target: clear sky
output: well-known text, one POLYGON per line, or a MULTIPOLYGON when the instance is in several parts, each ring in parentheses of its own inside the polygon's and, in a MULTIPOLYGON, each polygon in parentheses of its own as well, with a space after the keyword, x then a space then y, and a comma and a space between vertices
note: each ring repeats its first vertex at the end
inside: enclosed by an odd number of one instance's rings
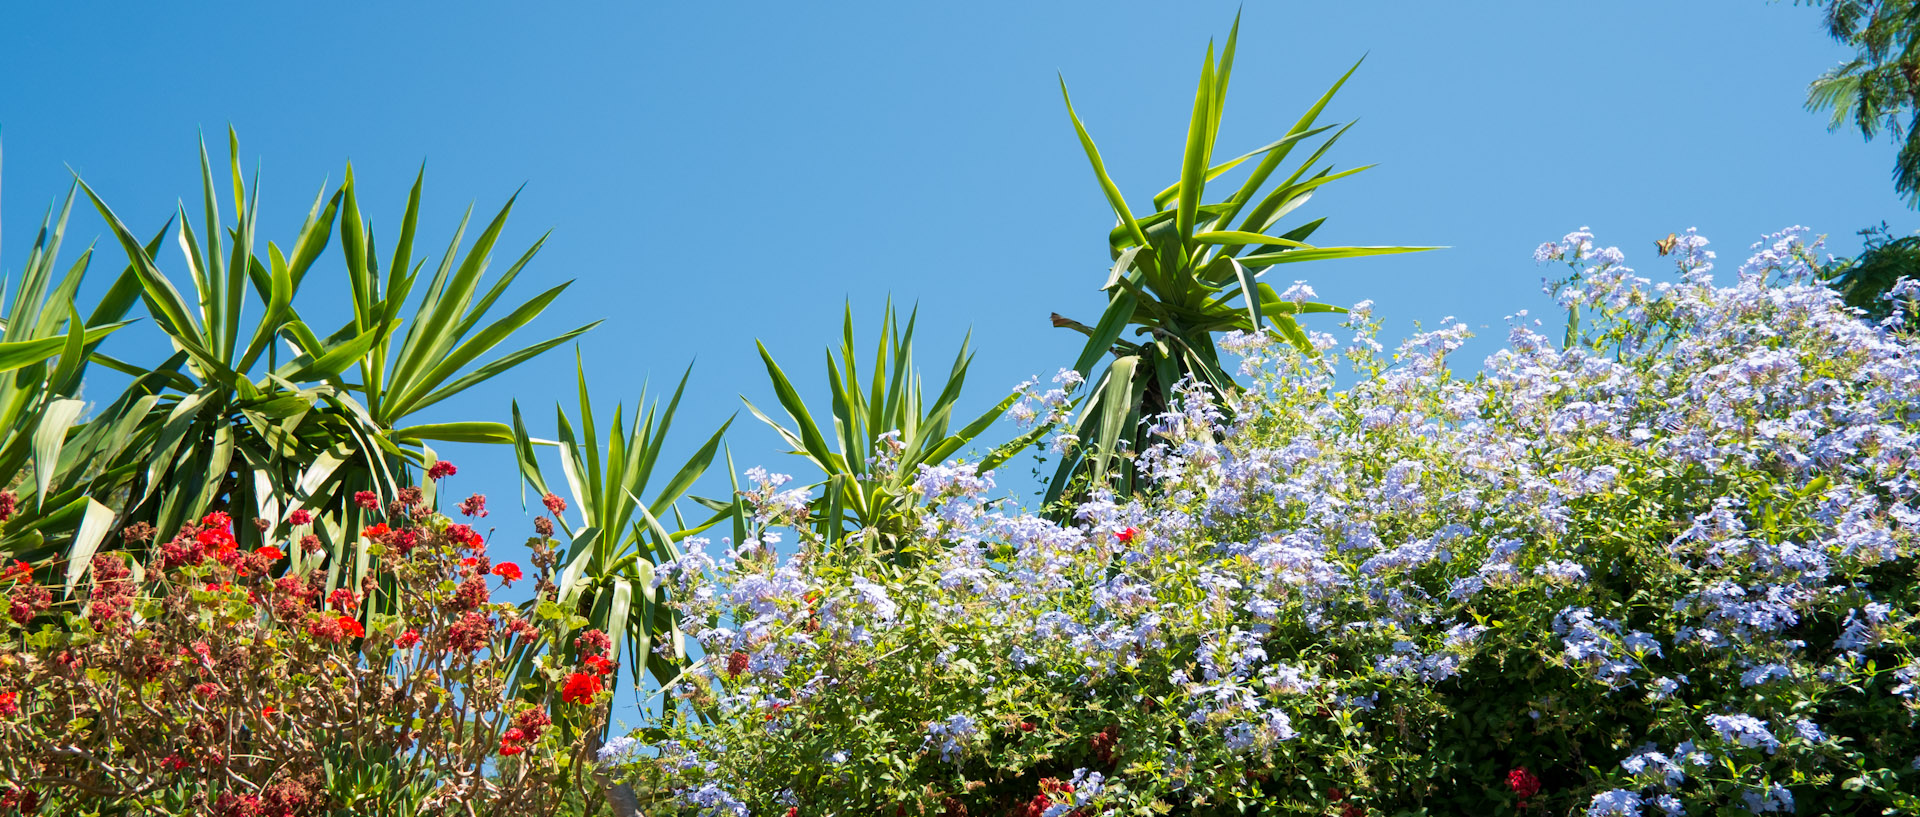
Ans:
MULTIPOLYGON (((645 379, 667 384, 698 358, 682 419, 683 450, 738 408, 740 393, 772 405, 752 342, 762 338, 817 400, 821 350, 835 335, 844 298, 868 327, 886 297, 920 306, 929 369, 971 328, 978 351, 969 406, 985 406, 1020 379, 1071 364, 1080 336, 1049 327, 1051 310, 1092 322, 1102 301, 1109 215, 1062 109, 1055 72, 1062 74, 1121 188, 1137 202, 1174 180, 1200 60, 1209 37, 1224 37, 1237 5, 1224 2, 969 2, 945 3, 12 3, 0 5, 0 127, 5 156, 0 269, 18 273, 42 210, 80 172, 138 232, 156 230, 183 197, 197 207, 196 133, 204 128, 218 157, 228 123, 240 131, 244 161, 262 168, 265 237, 287 243, 316 191, 351 159, 376 229, 390 236, 417 166, 428 167, 422 245, 443 244, 469 201, 488 212, 526 183, 504 246, 510 256, 551 227, 554 236, 518 285, 525 296, 562 279, 577 281, 527 339, 606 318, 581 344, 597 399, 633 401, 645 379)), ((1798 223, 1828 234, 1841 255, 1857 250, 1856 230, 1887 219, 1899 233, 1917 226, 1889 185, 1893 146, 1825 130, 1825 118, 1802 110, 1806 83, 1845 54, 1820 31, 1817 9, 1761 0, 1609 3, 1248 2, 1219 151, 1230 156, 1278 137, 1330 82, 1363 54, 1368 59, 1326 116, 1362 120, 1330 156, 1342 167, 1378 162, 1380 167, 1330 187, 1301 212, 1330 218, 1318 242, 1449 245, 1444 252, 1281 268, 1336 304, 1372 298, 1391 335, 1452 315, 1486 331, 1469 364, 1504 335, 1502 317, 1524 308, 1549 316, 1531 249, 1584 224, 1653 273, 1652 241, 1695 225, 1732 261, 1760 234, 1798 223)), ((551 434, 553 402, 572 404, 570 353, 556 352, 426 419, 505 419, 510 397, 529 409, 536 435, 551 434)), ((463 470, 455 490, 492 492, 501 510, 517 485, 507 450, 452 451, 463 470)), ((298 305, 317 315, 339 315, 346 295, 335 246, 308 280, 298 305)), ((783 467, 776 437, 744 415, 731 439, 737 463, 783 467)), ((103 237, 88 303, 125 261, 91 216, 77 219, 68 246, 103 237)), ((128 330, 109 349, 140 360, 154 335, 128 330)), ((494 514, 509 542, 523 534, 518 515, 494 514)), ((185 278, 171 248, 161 265, 185 278)))

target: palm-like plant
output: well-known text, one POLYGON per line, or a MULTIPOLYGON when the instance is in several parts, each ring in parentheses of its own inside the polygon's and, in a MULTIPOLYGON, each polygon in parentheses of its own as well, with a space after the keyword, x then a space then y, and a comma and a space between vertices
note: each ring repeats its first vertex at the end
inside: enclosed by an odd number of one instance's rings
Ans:
MULTIPOLYGON (((903 330, 889 301, 881 323, 880 337, 866 377, 859 370, 850 304, 845 311, 839 356, 827 352, 826 373, 832 397, 832 435, 826 435, 764 343, 758 347, 777 397, 792 425, 782 425, 743 398, 752 414, 774 429, 795 453, 808 459, 823 475, 824 494, 813 513, 811 523, 824 541, 836 542, 856 532, 878 552, 894 553, 902 536, 909 532, 903 513, 921 465, 937 465, 972 444, 1021 397, 1013 393, 957 430, 950 429, 972 356, 964 339, 946 378, 931 401, 926 400, 922 378, 913 361, 913 337, 917 311, 911 312, 903 330)), ((977 468, 990 471, 1047 431, 1043 426, 985 454, 977 468)))
MULTIPOLYGON (((106 335, 127 323, 121 320, 138 298, 131 286, 113 286, 89 319, 81 319, 72 302, 92 260, 90 248, 57 278, 59 253, 75 196, 71 190, 56 216, 44 218, 18 284, 4 310, 4 329, 0 331, 0 472, 22 495, 13 516, 0 531, 0 552, 37 565, 70 550, 84 562, 104 540, 114 513, 92 495, 97 484, 112 484, 114 470, 107 466, 125 445, 125 425, 75 424, 86 403, 78 397, 89 357, 106 335)), ((68 590, 79 575, 69 572, 68 590)))
POLYGON ((1896 191, 1908 198, 1909 206, 1920 206, 1920 4, 1910 0, 1820 0, 1826 5, 1825 22, 1829 36, 1858 50, 1853 58, 1829 70, 1809 85, 1806 107, 1812 111, 1831 110, 1830 129, 1838 129, 1852 122, 1870 142, 1883 128, 1902 141, 1893 173, 1896 191))
MULTIPOLYGON (((152 369, 95 353, 95 360, 136 377, 126 395, 92 423, 119 430, 125 441, 107 468, 119 481, 91 486, 95 498, 125 493, 113 523, 148 522, 163 536, 212 509, 264 521, 272 532, 294 508, 312 511, 322 551, 295 555, 310 564, 326 555, 330 585, 365 579, 373 565, 359 544, 363 510, 351 498, 356 491, 372 491, 384 502, 413 480, 409 470, 436 459, 427 441, 512 441, 504 423, 462 423, 404 427, 405 417, 473 386, 592 327, 583 326, 466 371, 468 366, 531 321, 565 285, 549 290, 482 328, 479 324, 539 245, 528 251, 478 299, 480 279, 512 203, 501 209, 472 248, 461 254, 457 233, 402 336, 396 331, 419 267, 412 258, 421 182, 415 180, 388 271, 382 277, 370 229, 360 215, 350 167, 344 185, 329 197, 323 190, 287 250, 269 241, 265 259, 255 252, 258 183, 249 197, 239 163, 237 138, 229 131, 234 227, 222 223, 224 208, 204 146, 201 152, 203 219, 198 233, 182 208, 176 235, 191 286, 185 296, 161 268, 153 246, 140 244, 114 211, 85 182, 80 183, 131 260, 131 285, 177 353, 152 369), (303 320, 293 300, 330 239, 337 214, 354 317, 323 339, 303 320), (293 352, 282 361, 276 339, 284 339, 293 352), (361 382, 346 380, 357 366, 361 382)), ((265 536, 252 525, 235 525, 242 537, 265 536)))
POLYGON ((529 435, 517 402, 513 406, 513 441, 524 482, 543 495, 551 493, 538 461, 535 445, 558 446, 562 471, 579 517, 577 524, 564 513, 554 514, 568 543, 560 555, 556 595, 559 613, 584 617, 586 626, 602 630, 614 638, 613 659, 625 648, 632 682, 638 687, 649 673, 663 684, 677 676, 687 655, 677 620, 667 599, 668 587, 655 587, 654 566, 680 557, 679 542, 735 514, 733 504, 704 500, 722 509, 702 524, 689 526, 676 505, 710 466, 733 419, 729 418, 646 500, 688 378, 684 374, 663 411, 642 392, 630 422, 618 405, 603 450, 582 364, 577 363, 579 432, 561 407, 556 406, 557 441, 538 440, 529 435), (654 651, 663 641, 668 648, 654 651))
POLYGON ((1325 185, 1368 169, 1367 165, 1336 172, 1319 162, 1350 124, 1323 140, 1307 159, 1269 188, 1291 151, 1334 126, 1315 127, 1315 121, 1358 64, 1323 94, 1280 140, 1216 165, 1213 154, 1234 56, 1238 19, 1218 57, 1210 42, 1194 101, 1178 181, 1153 197, 1154 213, 1137 218, 1111 177, 1061 83, 1068 113, 1098 182, 1119 223, 1108 236, 1113 262, 1104 290, 1110 300, 1093 327, 1055 314, 1054 324, 1089 336, 1074 368, 1093 385, 1076 429, 1082 447, 1064 457, 1049 485, 1048 502, 1061 498, 1075 485, 1104 484, 1111 474, 1122 492, 1133 490, 1134 474, 1125 456, 1146 446, 1141 420, 1165 409, 1172 386, 1189 377, 1222 392, 1237 387, 1220 363, 1214 335, 1231 330, 1258 332, 1270 326, 1310 355, 1314 350, 1294 317, 1304 313, 1345 311, 1337 307, 1287 298, 1259 279, 1269 267, 1283 264, 1408 252, 1432 248, 1391 246, 1316 246, 1306 243, 1325 219, 1312 220, 1281 233, 1277 226, 1325 185), (1207 183, 1256 158, 1245 179, 1224 200, 1204 203, 1207 183), (1107 355, 1114 357, 1097 379, 1093 372, 1107 355))

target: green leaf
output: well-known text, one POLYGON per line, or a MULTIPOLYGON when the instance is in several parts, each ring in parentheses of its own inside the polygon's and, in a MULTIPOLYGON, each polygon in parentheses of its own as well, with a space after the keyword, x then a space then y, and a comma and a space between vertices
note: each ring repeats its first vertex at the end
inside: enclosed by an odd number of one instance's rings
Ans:
POLYGON ((1246 268, 1258 269, 1286 263, 1397 254, 1427 251, 1444 248, 1427 246, 1395 247, 1329 247, 1289 250, 1245 256, 1239 260, 1246 268))
POLYGON ((1212 231, 1198 234, 1193 237, 1194 242, 1204 244, 1235 245, 1273 245, 1307 249, 1310 245, 1288 239, 1256 233, 1237 231, 1212 231))
POLYGON ((1127 227, 1137 247, 1149 244, 1146 235, 1134 218, 1118 188, 1109 176, 1096 146, 1073 108, 1063 77, 1060 82, 1064 102, 1079 139, 1105 196, 1123 226, 1127 227))
POLYGON ((1183 248, 1193 235, 1211 149, 1211 135, 1217 123, 1214 90, 1214 50, 1209 44, 1190 119, 1180 181, 1180 194, 1176 207, 1176 230, 1183 248))
MULTIPOLYGON (((829 450, 826 442, 799 395, 763 343, 755 341, 778 399, 797 426, 799 447, 827 473, 836 473, 845 470, 845 462, 829 450)), ((748 407, 753 413, 772 424, 749 403, 748 407)))
POLYGON ((70 598, 80 578, 89 568, 94 555, 116 516, 110 508, 88 497, 75 502, 84 507, 80 524, 75 534, 68 552, 65 586, 65 595, 70 598))
POLYGON ((445 442, 497 444, 512 444, 515 440, 514 430, 507 425, 495 422, 466 421, 445 423, 417 425, 395 430, 392 435, 395 439, 416 441, 429 440, 445 442))
POLYGON ((33 458, 38 500, 44 501, 59 460, 59 456, 69 431, 85 406, 85 401, 76 399, 58 399, 50 402, 40 416, 33 432, 33 458))
POLYGON ((1123 292, 1114 296, 1073 367, 1084 377, 1090 377, 1094 367, 1109 350, 1132 319, 1138 301, 1132 294, 1123 292))

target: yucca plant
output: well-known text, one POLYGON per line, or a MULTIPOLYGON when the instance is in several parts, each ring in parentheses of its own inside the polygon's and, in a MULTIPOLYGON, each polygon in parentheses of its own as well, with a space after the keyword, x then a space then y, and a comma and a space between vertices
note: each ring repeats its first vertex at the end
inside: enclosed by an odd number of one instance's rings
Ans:
POLYGON ((239 162, 237 137, 228 130, 234 227, 226 227, 207 152, 201 149, 203 221, 197 233, 183 207, 176 234, 191 288, 185 296, 162 270, 153 247, 141 244, 100 196, 80 182, 131 260, 136 291, 177 353, 151 369, 95 354, 100 363, 137 376, 125 399, 93 422, 126 429, 127 444, 113 465, 126 498, 113 523, 147 522, 163 537, 212 509, 266 522, 266 529, 237 525, 247 545, 280 534, 288 512, 311 510, 322 550, 295 558, 317 561, 325 553, 330 585, 362 579, 373 568, 359 541, 363 510, 353 500, 354 492, 371 490, 383 504, 414 479, 410 471, 436 460, 428 441, 511 442, 510 430, 500 422, 404 426, 405 418, 584 332, 591 323, 468 370, 468 366, 528 324, 565 286, 554 287, 483 327, 479 324, 539 245, 529 250, 482 295, 479 282, 512 203, 502 208, 473 246, 462 254, 457 231, 403 336, 396 331, 415 278, 424 262, 412 258, 422 180, 414 183, 390 265, 382 276, 370 229, 360 215, 350 166, 341 189, 319 195, 287 249, 268 241, 265 259, 256 253, 258 179, 249 195, 239 162), (302 319, 293 301, 330 239, 337 214, 354 316, 323 338, 302 319), (291 351, 283 361, 276 339, 285 340, 291 351))
MULTIPOLYGON (((722 423, 656 490, 652 486, 691 368, 680 380, 664 410, 643 391, 629 421, 623 405, 616 405, 603 449, 582 363, 576 358, 579 422, 578 432, 563 408, 556 406, 557 441, 531 437, 516 400, 513 406, 513 439, 522 478, 543 497, 553 492, 540 466, 536 446, 557 447, 574 514, 554 512, 555 521, 568 542, 559 554, 556 598, 560 614, 583 617, 582 627, 600 629, 613 638, 612 658, 619 659, 624 645, 629 676, 637 689, 649 674, 663 684, 678 675, 688 657, 677 620, 666 599, 671 587, 655 587, 654 566, 680 557, 679 543, 736 514, 733 503, 702 500, 720 511, 699 524, 689 525, 677 505, 714 461, 733 418, 722 423)), ((558 647, 570 659, 573 644, 558 647)))
MULTIPOLYGON (((845 309, 838 358, 828 349, 825 373, 832 397, 830 437, 822 428, 764 344, 758 347, 776 396, 792 427, 774 420, 743 397, 748 409, 821 473, 824 492, 812 514, 811 524, 824 541, 836 543, 854 534, 877 553, 895 554, 908 525, 901 512, 912 502, 911 489, 922 465, 938 465, 972 445, 1021 397, 1016 391, 957 430, 950 429, 972 357, 965 338, 945 379, 930 402, 925 396, 922 377, 912 361, 916 308, 902 328, 889 301, 881 321, 879 339, 865 376, 860 372, 850 304, 845 309)), ((990 471, 1048 430, 1042 426, 984 454, 976 468, 990 471)))
MULTIPOLYGON (((60 274, 58 258, 76 194, 70 189, 56 216, 49 209, 4 311, 4 328, 0 332, 0 472, 19 497, 10 519, 0 529, 0 553, 38 566, 69 550, 79 554, 82 565, 104 539, 114 513, 91 495, 96 485, 113 485, 114 469, 106 467, 125 444, 125 425, 75 424, 86 405, 80 394, 88 359, 105 336, 128 323, 122 319, 138 298, 126 274, 111 288, 89 319, 82 319, 74 305, 75 294, 89 268, 93 255, 91 247, 60 274)), ((71 592, 75 576, 68 576, 64 586, 71 592)))
POLYGON ((1281 139, 1216 165, 1214 150, 1235 53, 1238 17, 1219 55, 1210 41, 1191 113, 1178 181, 1154 196, 1152 213, 1137 218, 1103 163, 1061 80, 1068 115, 1118 224, 1107 236, 1113 263, 1102 290, 1109 294, 1106 309, 1093 327, 1055 314, 1054 324, 1089 336, 1074 368, 1093 385, 1076 428, 1081 445, 1063 458, 1048 488, 1047 501, 1110 479, 1123 494, 1136 487, 1129 457, 1147 445, 1141 421, 1165 409, 1172 387, 1188 377, 1222 392, 1237 387, 1219 361, 1216 333, 1276 330, 1309 355, 1315 351, 1295 317, 1307 313, 1345 311, 1338 307, 1285 297, 1259 278, 1274 265, 1409 252, 1433 248, 1392 246, 1316 246, 1306 242, 1325 220, 1315 219, 1278 233, 1279 225, 1325 185, 1368 169, 1370 165, 1338 171, 1320 161, 1351 123, 1332 133, 1297 167, 1269 186, 1292 151, 1334 127, 1314 125, 1322 110, 1358 67, 1358 63, 1325 92, 1281 139), (1225 199, 1204 203, 1208 183, 1256 158, 1244 180, 1225 199), (1110 354, 1112 358, 1097 378, 1094 372, 1110 354))

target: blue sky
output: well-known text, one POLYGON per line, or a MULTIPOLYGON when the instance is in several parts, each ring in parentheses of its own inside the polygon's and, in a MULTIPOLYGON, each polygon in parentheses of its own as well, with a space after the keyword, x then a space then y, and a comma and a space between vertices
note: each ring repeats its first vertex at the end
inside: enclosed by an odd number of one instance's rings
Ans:
MULTIPOLYGON (((970 405, 985 406, 1019 380, 1072 363, 1079 336, 1048 326, 1052 310, 1091 322, 1100 305, 1110 217, 1064 115, 1055 75, 1062 74, 1122 190, 1138 202, 1174 179, 1199 63, 1209 37, 1223 37, 1238 5, 1221 2, 973 2, 958 3, 530 4, 45 3, 0 5, 0 127, 5 153, 0 269, 18 272, 42 210, 80 172, 137 231, 154 231, 197 186, 195 133, 238 129, 245 160, 262 168, 265 236, 286 243, 318 188, 351 158, 370 214, 389 235, 417 166, 426 161, 425 244, 443 243, 469 201, 488 212, 525 183, 504 247, 516 251, 550 228, 554 235, 518 285, 525 296, 563 279, 577 281, 528 337, 607 319, 580 343, 598 401, 633 400, 648 377, 660 386, 698 358, 683 413, 683 449, 739 408, 738 394, 772 404, 752 343, 761 338, 817 398, 821 350, 835 334, 845 298, 868 327, 886 297, 920 306, 925 359, 937 367, 970 327, 977 350, 970 405)), ((1363 54, 1368 59, 1326 116, 1361 120, 1330 157, 1342 167, 1378 162, 1380 167, 1330 187, 1301 212, 1329 218, 1319 242, 1448 245, 1444 252, 1289 267, 1334 304, 1372 298, 1391 335, 1452 314, 1498 339, 1503 317, 1523 308, 1548 315, 1531 249, 1584 224, 1653 272, 1652 241, 1696 225, 1728 262, 1763 232, 1803 223, 1851 254, 1858 229, 1886 220, 1902 233, 1916 226, 1888 183, 1894 147, 1826 130, 1824 117, 1802 111, 1805 83, 1844 55, 1820 30, 1816 9, 1763 1, 1599 3, 1248 3, 1219 150, 1228 156, 1276 138, 1327 85, 1363 54)), ((570 353, 556 352, 426 419, 504 419, 510 397, 529 409, 536 434, 551 434, 554 401, 572 406, 570 353)), ((517 487, 507 450, 453 450, 463 486, 504 499, 517 487)), ((776 437, 744 415, 731 439, 737 463, 786 467, 776 437)), ((345 297, 332 248, 297 303, 315 314, 336 314, 345 297)), ((125 260, 105 241, 89 292, 96 293, 125 260)), ((111 350, 137 359, 154 336, 130 329, 111 350)), ((89 215, 69 230, 80 242, 103 232, 89 215)), ((519 518, 495 513, 510 541, 522 535, 519 518)))

